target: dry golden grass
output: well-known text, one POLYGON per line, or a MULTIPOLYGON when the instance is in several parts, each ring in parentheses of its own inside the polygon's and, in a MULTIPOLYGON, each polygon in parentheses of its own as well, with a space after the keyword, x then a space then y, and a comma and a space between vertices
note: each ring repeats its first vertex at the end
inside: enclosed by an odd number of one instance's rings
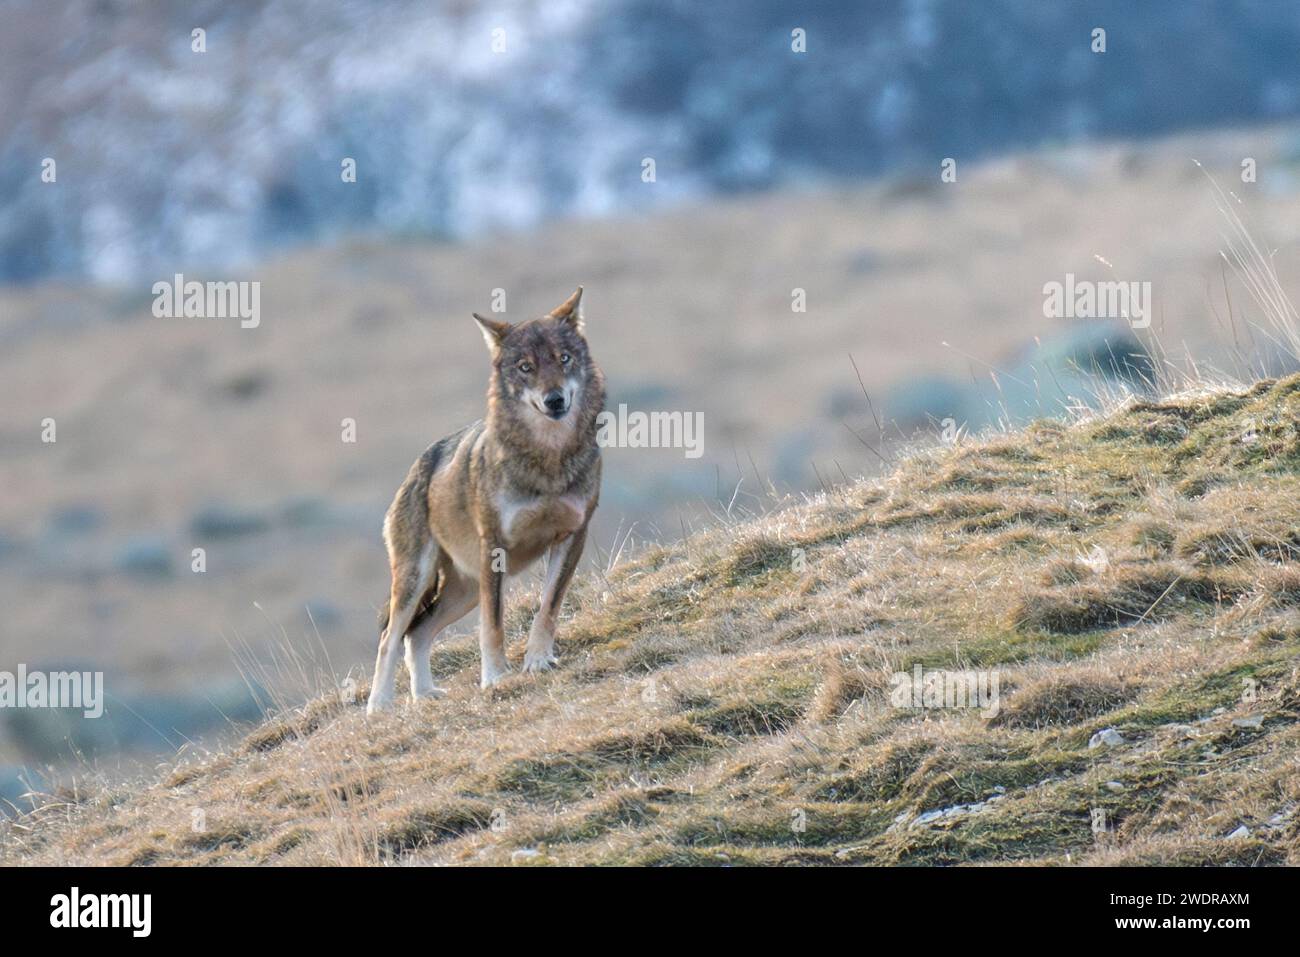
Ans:
MULTIPOLYGON (((562 668, 538 677, 514 676, 488 695, 478 691, 474 638, 463 633, 438 646, 433 660, 448 697, 367 721, 361 704, 332 694, 270 721, 229 752, 190 757, 141 785, 63 795, 3 829, 0 863, 221 864, 648 864, 903 863, 1300 864, 1300 568, 1290 547, 1300 514, 1300 376, 1246 391, 1129 405, 1103 418, 1070 426, 1041 422, 1020 434, 915 454, 883 480, 852 485, 787 509, 651 550, 575 587, 561 634, 562 668), (998 711, 896 707, 891 676, 922 667, 996 672, 1002 692, 998 711), (1090 748, 1094 734, 1114 727, 1125 743, 1090 748)), ((519 641, 533 595, 515 597, 510 634, 519 641)))

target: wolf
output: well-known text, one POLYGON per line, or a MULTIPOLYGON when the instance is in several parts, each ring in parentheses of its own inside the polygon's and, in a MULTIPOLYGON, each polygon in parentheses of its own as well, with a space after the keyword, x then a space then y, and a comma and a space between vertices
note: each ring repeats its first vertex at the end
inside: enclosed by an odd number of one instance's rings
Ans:
POLYGON ((473 314, 491 356, 486 418, 431 445, 412 466, 386 514, 383 531, 391 573, 391 593, 379 616, 380 639, 367 711, 371 714, 392 705, 398 656, 404 646, 412 700, 441 696, 431 677, 430 648, 440 631, 480 607, 481 688, 488 689, 509 674, 502 619, 504 582, 546 554, 546 575, 540 606, 532 622, 522 664, 524 672, 541 672, 557 664, 555 637, 559 609, 584 548, 588 527, 599 500, 601 461, 596 424, 605 402, 604 377, 591 355, 585 335, 580 285, 570 298, 544 316, 514 324, 473 314))

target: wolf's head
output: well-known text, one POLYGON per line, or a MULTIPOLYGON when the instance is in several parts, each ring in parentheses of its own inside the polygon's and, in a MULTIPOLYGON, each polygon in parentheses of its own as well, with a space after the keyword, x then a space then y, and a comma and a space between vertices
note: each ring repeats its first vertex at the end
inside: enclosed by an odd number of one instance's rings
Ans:
POLYGON ((603 378, 592 359, 584 333, 581 305, 583 290, 580 286, 570 298, 545 316, 515 324, 474 315, 493 359, 489 398, 494 414, 526 426, 535 438, 554 445, 564 445, 591 427, 604 402, 603 378))

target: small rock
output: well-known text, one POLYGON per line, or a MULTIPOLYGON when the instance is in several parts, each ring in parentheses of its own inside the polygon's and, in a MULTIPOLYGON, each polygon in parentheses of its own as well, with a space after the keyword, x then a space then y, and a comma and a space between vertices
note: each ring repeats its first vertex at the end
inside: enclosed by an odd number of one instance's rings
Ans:
POLYGON ((945 815, 945 810, 940 809, 923 813, 911 822, 911 827, 916 827, 923 826, 936 820, 943 818, 945 815))
POLYGON ((1274 814, 1267 823, 1269 827, 1275 828, 1285 826, 1293 816, 1295 811, 1295 807, 1287 807, 1274 814))
POLYGON ((511 855, 512 864, 535 859, 542 857, 542 852, 535 848, 525 848, 516 850, 511 855))
POLYGON ((1262 716, 1249 716, 1249 717, 1233 719, 1232 724, 1233 727, 1250 729, 1257 729, 1262 727, 1263 720, 1262 716))
MULTIPOLYGON (((939 820, 946 820, 977 813, 986 810, 989 804, 1001 800, 1002 796, 990 797, 987 801, 978 802, 929 811, 920 815, 909 824, 909 828, 921 827, 939 820)), ((895 818, 895 824, 899 824, 908 816, 904 813, 895 818)))
POLYGON ((1088 744, 1089 749, 1094 749, 1104 745, 1108 747, 1115 747, 1125 744, 1126 740, 1119 731, 1113 728, 1107 728, 1093 735, 1088 744))
POLYGON ((1125 786, 1119 781, 1106 781, 1106 787, 1113 792, 1121 792, 1125 790, 1125 786))
POLYGON ((1226 839, 1241 839, 1248 838, 1251 832, 1247 826, 1242 825, 1229 834, 1228 834, 1226 839))

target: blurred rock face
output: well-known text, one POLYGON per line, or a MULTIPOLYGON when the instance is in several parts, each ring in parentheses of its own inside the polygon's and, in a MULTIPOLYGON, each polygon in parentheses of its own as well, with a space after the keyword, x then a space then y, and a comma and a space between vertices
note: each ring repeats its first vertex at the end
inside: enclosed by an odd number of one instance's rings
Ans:
POLYGON ((725 0, 710 4, 580 0, 558 5, 489 0, 477 4, 252 2, 194 13, 174 4, 55 0, 8 14, 0 48, 0 280, 58 273, 121 282, 192 266, 227 267, 251 263, 271 248, 353 229, 454 237, 525 227, 555 216, 619 214, 694 197, 914 166, 930 170, 945 156, 975 157, 1037 143, 1100 135, 1147 135, 1180 127, 1296 115, 1300 99, 1292 52, 1300 43, 1300 8, 1282 5, 972 4, 956 1, 835 0, 798 12, 778 0, 725 0), (1107 25, 1106 53, 1091 50, 1096 24, 1107 25), (1232 71, 1205 71, 1205 62, 1233 63, 1232 71), (45 160, 54 160, 54 182, 42 181, 45 160))

